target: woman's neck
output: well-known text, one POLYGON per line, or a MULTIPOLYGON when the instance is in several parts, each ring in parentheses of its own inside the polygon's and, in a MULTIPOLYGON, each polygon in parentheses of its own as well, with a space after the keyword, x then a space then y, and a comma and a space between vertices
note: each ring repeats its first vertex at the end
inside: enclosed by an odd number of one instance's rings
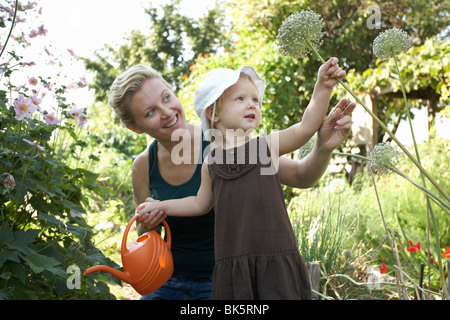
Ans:
POLYGON ((196 156, 201 147, 202 138, 201 137, 201 128, 187 123, 186 129, 177 129, 172 135, 170 139, 157 139, 159 145, 158 152, 163 152, 167 155, 179 157, 187 160, 188 157, 190 159, 196 156))

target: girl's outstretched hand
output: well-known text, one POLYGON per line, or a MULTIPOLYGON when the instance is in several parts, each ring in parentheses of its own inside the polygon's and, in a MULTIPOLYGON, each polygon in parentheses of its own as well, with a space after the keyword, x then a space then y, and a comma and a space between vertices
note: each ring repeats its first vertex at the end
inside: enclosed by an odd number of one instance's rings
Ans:
POLYGON ((327 88, 331 89, 338 83, 338 79, 342 80, 345 77, 346 73, 338 64, 338 58, 332 57, 326 62, 320 66, 318 73, 317 83, 327 88))
POLYGON ((148 229, 152 229, 158 226, 166 217, 164 212, 154 207, 151 203, 160 202, 152 198, 148 197, 145 202, 140 205, 136 208, 136 215, 140 216, 136 221, 144 227, 148 229))

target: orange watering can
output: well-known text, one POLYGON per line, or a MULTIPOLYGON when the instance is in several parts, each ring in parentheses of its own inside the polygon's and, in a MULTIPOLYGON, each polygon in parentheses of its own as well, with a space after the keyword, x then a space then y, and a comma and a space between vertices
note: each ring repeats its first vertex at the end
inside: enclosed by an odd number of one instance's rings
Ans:
POLYGON ((170 250, 171 244, 171 237, 170 230, 166 222, 163 221, 167 236, 167 241, 166 243, 156 231, 152 231, 146 232, 127 246, 127 239, 128 233, 132 225, 139 216, 134 216, 127 225, 123 236, 121 248, 121 253, 124 272, 112 268, 104 265, 100 265, 89 268, 84 272, 84 276, 95 271, 105 271, 110 273, 121 280, 131 284, 134 289, 141 295, 145 295, 150 293, 161 287, 171 276, 174 271, 172 254, 170 250))

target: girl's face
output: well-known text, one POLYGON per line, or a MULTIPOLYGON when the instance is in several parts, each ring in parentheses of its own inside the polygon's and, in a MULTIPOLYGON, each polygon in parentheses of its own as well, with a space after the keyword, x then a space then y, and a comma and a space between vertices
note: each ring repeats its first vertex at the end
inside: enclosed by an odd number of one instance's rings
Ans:
POLYGON ((157 139, 170 139, 174 130, 179 129, 185 129, 186 125, 185 114, 182 106, 179 100, 173 93, 164 83, 161 79, 149 79, 144 81, 140 89, 133 95, 129 104, 130 111, 134 119, 134 125, 126 126, 130 129, 138 133, 145 133, 157 139))
POLYGON ((222 103, 219 111, 217 112, 218 120, 214 125, 223 132, 227 129, 232 129, 236 130, 240 129, 251 132, 255 130, 259 126, 261 119, 261 111, 258 91, 253 81, 245 77, 240 77, 236 83, 223 92, 222 103))

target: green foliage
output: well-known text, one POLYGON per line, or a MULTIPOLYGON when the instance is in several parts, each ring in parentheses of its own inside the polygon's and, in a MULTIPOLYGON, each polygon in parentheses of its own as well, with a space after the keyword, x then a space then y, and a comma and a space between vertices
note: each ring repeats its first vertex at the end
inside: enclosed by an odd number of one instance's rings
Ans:
MULTIPOLYGON (((362 3, 347 0, 335 1, 300 1, 293 3, 287 0, 265 1, 249 1, 234 0, 229 3, 234 26, 230 33, 235 41, 230 53, 234 59, 245 58, 244 62, 253 65, 268 83, 264 103, 269 106, 264 113, 269 123, 262 122, 263 129, 277 128, 281 129, 298 121, 301 117, 311 95, 319 63, 314 59, 280 59, 274 50, 278 31, 283 21, 291 14, 305 9, 319 13, 325 22, 323 42, 320 52, 323 57, 337 56, 346 70, 354 70, 354 74, 359 74, 368 68, 373 67, 375 61, 371 43, 381 30, 368 26, 371 13, 368 9, 370 5, 376 5, 380 10, 380 23, 383 28, 402 27, 415 41, 416 47, 424 44, 426 39, 446 30, 446 18, 449 12, 449 5, 444 1, 423 1, 420 7, 411 1, 394 2, 386 1, 379 3, 366 2, 362 3), (425 17, 424 12, 430 13, 435 10, 436 15, 425 17), (416 19, 419 15, 424 19, 416 19)), ((391 115, 395 115, 398 122, 403 111, 401 106, 380 111, 379 114, 387 124, 391 122, 391 115)), ((335 95, 330 104, 332 105, 338 101, 335 95)), ((337 87, 336 91, 339 96, 344 95, 337 87)), ((438 63, 439 52, 434 55, 438 63)), ((384 106, 385 100, 379 103, 384 106)))
MULTIPOLYGON (((15 50, 2 53, 2 64, 0 76, 0 262, 0 299, 114 299, 106 284, 98 279, 107 279, 101 275, 85 277, 81 273, 88 267, 98 264, 117 265, 102 254, 92 243, 93 228, 87 224, 84 217, 90 208, 89 196, 112 197, 112 191, 98 183, 98 174, 88 170, 80 156, 83 150, 87 148, 89 136, 83 129, 87 120, 86 111, 67 102, 68 87, 57 82, 53 82, 50 75, 29 78, 29 85, 17 86, 17 77, 32 63, 25 63, 15 50), (43 97, 50 101, 53 96, 57 109, 44 109, 43 97)), ((13 44, 14 49, 28 48, 29 43, 25 41, 13 44)), ((34 6, 19 8, 21 15, 34 6)))
POLYGON ((35 299, 58 298, 112 298, 107 289, 97 285, 90 279, 84 281, 80 290, 70 291, 65 284, 68 276, 66 269, 71 265, 75 265, 82 270, 97 263, 112 264, 91 244, 92 229, 78 214, 86 213, 83 192, 106 195, 110 192, 97 184, 96 180, 99 175, 82 168, 73 168, 67 165, 62 155, 55 153, 50 141, 51 135, 55 130, 66 130, 73 134, 69 124, 66 128, 47 125, 37 119, 31 119, 26 122, 27 132, 21 132, 23 124, 13 118, 13 109, 9 108, 7 113, 2 111, 2 120, 0 124, 2 129, 1 156, 0 172, 10 174, 15 180, 15 185, 11 188, 3 188, 0 197, 2 205, 0 209, 1 214, 0 247, 1 283, 3 298, 35 299), (24 138, 39 142, 42 152, 35 146, 31 146, 24 142, 24 138))
POLYGON ((289 15, 304 10, 311 10, 321 15, 325 23, 324 30, 325 34, 321 51, 322 57, 338 56, 346 68, 362 72, 373 65, 374 59, 370 44, 380 31, 370 24, 369 18, 374 13, 368 9, 372 5, 379 9, 380 26, 384 29, 395 27, 403 29, 415 40, 415 45, 421 45, 429 38, 442 32, 447 32, 444 36, 448 36, 447 21, 450 10, 450 4, 443 0, 427 0, 420 3, 411 0, 399 1, 360 1, 338 0, 334 1, 320 0, 305 0, 293 2, 288 0, 263 1, 259 0, 250 1, 240 0, 234 0, 229 4, 246 19, 246 26, 250 25, 259 31, 260 39, 267 42, 273 42, 282 23, 289 15))
POLYGON ((128 43, 116 49, 106 43, 103 49, 96 52, 93 59, 84 59, 87 69, 96 73, 91 87, 95 89, 95 94, 97 101, 107 102, 107 93, 116 76, 131 66, 138 64, 148 64, 163 74, 165 78, 177 91, 179 79, 190 73, 189 67, 194 59, 200 54, 216 52, 218 48, 228 45, 224 33, 224 15, 218 7, 212 8, 203 17, 196 19, 185 16, 180 12, 180 0, 174 0, 170 3, 163 5, 159 8, 151 7, 145 10, 151 22, 151 30, 147 35, 139 31, 133 31, 127 39, 128 43))
MULTIPOLYGON (((156 8, 146 9, 153 24, 148 34, 134 32, 130 35, 128 44, 116 49, 106 46, 103 52, 98 52, 96 59, 86 60, 87 68, 96 72, 93 87, 99 100, 105 101, 107 91, 115 75, 133 64, 140 63, 150 64, 172 82, 188 114, 188 120, 198 124, 198 118, 193 110, 192 103, 195 89, 208 70, 219 67, 239 67, 245 64, 252 65, 267 82, 267 89, 264 99, 264 115, 260 130, 282 129, 299 121, 312 93, 319 64, 315 59, 306 58, 298 60, 280 56, 275 42, 278 30, 284 20, 291 14, 304 9, 319 13, 325 22, 323 43, 320 53, 325 57, 337 56, 345 68, 359 74, 368 68, 375 67, 371 43, 381 30, 368 25, 372 12, 368 10, 370 5, 376 5, 380 10, 380 23, 383 28, 400 27, 415 39, 415 45, 421 45, 428 38, 445 30, 445 22, 449 12, 449 4, 441 0, 426 0, 419 5, 410 1, 373 3, 369 1, 362 3, 347 0, 333 1, 315 1, 305 0, 294 3, 286 0, 264 1, 258 0, 252 1, 232 0, 220 3, 204 17, 196 21, 182 15, 177 1, 161 7, 163 15, 158 15, 156 8), (187 50, 187 44, 192 45, 192 50, 187 50)), ((378 114, 385 123, 399 122, 403 113, 401 104, 382 100, 379 105, 388 106, 378 114)), ((337 103, 338 97, 334 95, 330 104, 337 103)))

